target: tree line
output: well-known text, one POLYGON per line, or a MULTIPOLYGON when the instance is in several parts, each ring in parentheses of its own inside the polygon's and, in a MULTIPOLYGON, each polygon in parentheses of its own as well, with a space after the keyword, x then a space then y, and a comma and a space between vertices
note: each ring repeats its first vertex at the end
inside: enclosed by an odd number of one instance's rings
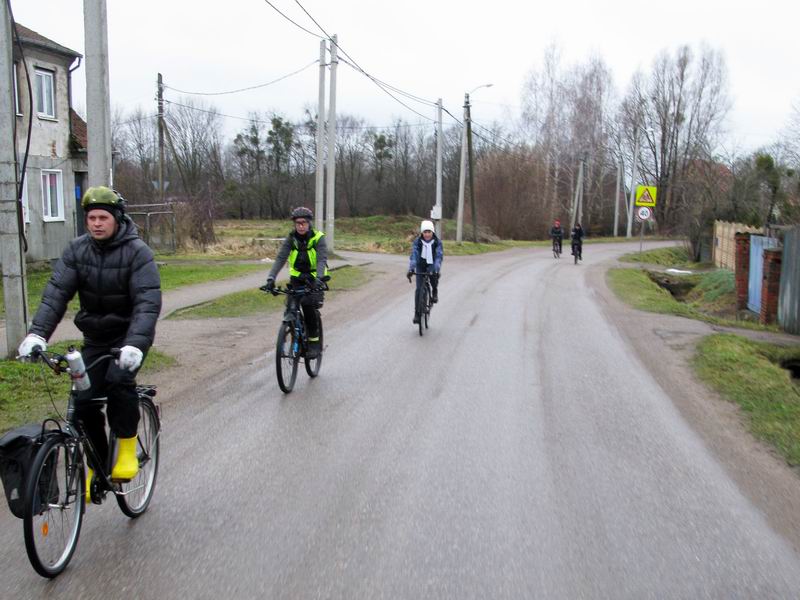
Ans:
MULTIPOLYGON (((657 232, 686 235, 698 253, 701 239, 715 218, 758 224, 797 222, 800 217, 798 166, 800 159, 800 111, 796 106, 783 134, 768 146, 745 154, 725 147, 725 123, 732 104, 723 54, 709 47, 683 46, 659 53, 648 71, 636 72, 623 92, 616 89, 610 68, 598 56, 573 64, 565 64, 557 47, 547 48, 540 65, 530 70, 521 96, 522 113, 506 123, 473 121, 477 221, 501 237, 523 239, 543 237, 554 219, 569 220, 580 167, 583 171, 583 227, 592 235, 612 234, 615 200, 619 202, 622 232, 633 164, 636 158, 637 182, 658 187, 655 226, 657 232)), ((232 140, 223 137, 223 117, 214 106, 185 97, 166 106, 167 146, 165 168, 170 184, 168 197, 185 203, 208 218, 284 218, 293 206, 314 204, 316 158, 316 116, 308 109, 303 119, 294 122, 277 113, 252 112, 232 140)), ((414 123, 399 119, 389 126, 375 127, 357 115, 337 116, 336 165, 336 215, 409 214, 428 216, 435 194, 436 132, 434 123, 414 123)), ((155 202, 158 158, 157 122, 139 108, 131 113, 117 112, 114 119, 115 183, 135 203, 155 202)), ((450 117, 443 133, 443 208, 446 219, 455 215, 458 195, 462 124, 450 117)))

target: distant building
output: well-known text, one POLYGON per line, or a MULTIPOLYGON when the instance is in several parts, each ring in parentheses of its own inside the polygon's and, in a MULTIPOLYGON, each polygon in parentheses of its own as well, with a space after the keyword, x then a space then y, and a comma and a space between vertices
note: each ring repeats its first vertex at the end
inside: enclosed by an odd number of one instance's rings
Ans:
POLYGON ((30 104, 25 65, 31 83, 33 113, 30 144, 23 195, 23 209, 28 246, 27 259, 33 261, 59 258, 66 244, 82 229, 82 213, 79 202, 86 181, 88 169, 86 149, 87 143, 86 124, 71 107, 71 73, 80 66, 82 57, 79 53, 63 46, 17 23, 20 40, 24 51, 25 64, 16 43, 13 47, 14 67, 13 71, 17 133, 17 150, 20 163, 25 152, 30 104))

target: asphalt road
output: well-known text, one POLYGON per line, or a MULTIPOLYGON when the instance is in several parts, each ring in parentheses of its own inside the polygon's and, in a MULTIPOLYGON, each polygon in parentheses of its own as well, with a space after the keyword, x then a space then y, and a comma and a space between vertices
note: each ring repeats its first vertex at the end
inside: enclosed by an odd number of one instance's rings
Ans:
POLYGON ((585 276, 592 265, 621 252, 623 245, 587 246, 585 263, 575 267, 567 255, 558 262, 544 249, 447 259, 430 330, 420 339, 412 322, 412 301, 403 258, 382 259, 398 276, 370 289, 370 299, 354 293, 326 313, 326 351, 320 377, 309 381, 301 367, 294 393, 284 397, 277 388, 271 353, 198 385, 184 397, 173 399, 165 412, 161 473, 150 512, 137 521, 127 521, 113 502, 89 507, 78 549, 68 570, 53 583, 34 574, 25 555, 21 522, 0 509, 0 597, 17 598, 411 598, 796 598, 800 590, 800 559, 744 495, 599 308, 585 276))

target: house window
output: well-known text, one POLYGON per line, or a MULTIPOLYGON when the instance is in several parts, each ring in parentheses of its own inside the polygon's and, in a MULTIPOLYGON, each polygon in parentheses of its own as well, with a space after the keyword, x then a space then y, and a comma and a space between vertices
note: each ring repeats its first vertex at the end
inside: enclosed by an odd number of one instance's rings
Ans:
POLYGON ((60 170, 42 170, 41 176, 42 188, 42 193, 43 221, 64 221, 64 206, 62 186, 62 174, 60 170))
POLYGON ((36 92, 36 105, 38 117, 55 118, 54 76, 54 72, 37 69, 35 70, 36 92))
POLYGON ((12 71, 13 71, 13 85, 15 108, 16 113, 18 116, 22 116, 20 108, 19 96, 18 85, 18 67, 19 63, 14 63, 12 71))

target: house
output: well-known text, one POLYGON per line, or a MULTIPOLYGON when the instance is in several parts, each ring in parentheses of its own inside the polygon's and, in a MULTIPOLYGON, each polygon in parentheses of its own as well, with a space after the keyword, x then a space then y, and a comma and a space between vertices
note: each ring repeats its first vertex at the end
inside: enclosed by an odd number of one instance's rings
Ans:
POLYGON ((88 169, 86 150, 86 124, 71 107, 71 73, 81 65, 81 54, 63 46, 17 23, 17 28, 25 60, 17 45, 13 46, 13 75, 17 136, 17 149, 20 165, 25 151, 31 102, 27 76, 32 90, 32 116, 30 143, 23 194, 23 210, 28 248, 26 257, 30 261, 50 260, 59 257, 66 245, 82 227, 80 200, 86 181, 88 169))

